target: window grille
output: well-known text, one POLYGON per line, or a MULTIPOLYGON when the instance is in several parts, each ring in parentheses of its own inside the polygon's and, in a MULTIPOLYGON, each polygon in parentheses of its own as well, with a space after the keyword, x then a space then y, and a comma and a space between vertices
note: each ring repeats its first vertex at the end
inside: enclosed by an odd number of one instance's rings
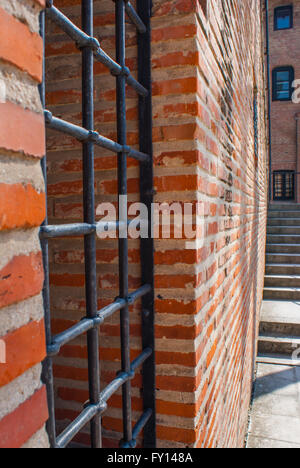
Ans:
MULTIPOLYGON (((118 159, 118 195, 127 195, 127 158, 136 158, 140 163, 140 199, 147 207, 150 216, 153 197, 152 105, 151 88, 151 0, 138 0, 136 11, 129 0, 115 0, 116 44, 116 62, 106 54, 93 34, 93 0, 82 0, 82 29, 78 28, 53 4, 53 0, 48 0, 46 11, 41 14, 41 32, 45 38, 45 15, 66 33, 82 52, 82 127, 57 118, 45 109, 45 121, 47 127, 71 136, 82 142, 84 223, 50 226, 46 218, 40 232, 45 274, 44 297, 47 349, 47 355, 43 369, 43 379, 47 386, 48 404, 50 417, 47 425, 51 446, 55 448, 66 448, 85 425, 90 424, 90 448, 101 448, 101 416, 106 410, 109 398, 122 386, 123 436, 119 446, 125 448, 135 447, 137 438, 144 429, 144 447, 156 447, 155 399, 154 309, 154 252, 151 234, 151 223, 149 217, 149 237, 141 240, 142 287, 129 295, 128 282, 128 239, 119 237, 119 297, 107 307, 97 311, 96 250, 96 236, 94 180, 94 145, 111 150, 118 159), (71 328, 54 337, 51 331, 51 307, 50 298, 48 244, 50 238, 84 235, 86 300, 86 316, 71 328), (59 353, 62 346, 85 333, 87 334, 89 382, 89 400, 78 417, 60 434, 56 435, 52 358, 59 353), (96 59, 105 65, 116 80, 117 100, 117 118, 118 136, 117 141, 112 141, 95 132, 93 94, 94 88, 93 65, 96 59), (99 339, 99 328, 105 319, 120 310, 121 336, 121 369, 114 380, 103 390, 100 385, 99 339), (139 150, 129 147, 126 138, 126 84, 132 87, 139 94, 139 150), (130 308, 138 299, 142 299, 142 353, 130 363, 130 308), (136 27, 138 36, 138 79, 136 80, 126 66, 125 27, 126 14, 136 27), (143 394, 143 414, 132 429, 131 382, 136 370, 142 366, 143 394)), ((46 156, 42 163, 44 175, 47 182, 46 156)), ((45 81, 41 87, 42 98, 45 105, 45 81)), ((116 227, 121 225, 120 219, 116 227)))

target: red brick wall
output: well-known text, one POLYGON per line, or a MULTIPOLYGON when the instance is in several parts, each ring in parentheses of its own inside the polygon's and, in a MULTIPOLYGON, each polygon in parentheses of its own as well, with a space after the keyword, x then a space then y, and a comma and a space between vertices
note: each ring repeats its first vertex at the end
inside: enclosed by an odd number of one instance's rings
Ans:
POLYGON ((42 77, 42 43, 39 33, 39 13, 43 2, 36 1, 23 2, 0 0, 0 26, 1 30, 0 51, 0 233, 0 338, 2 354, 0 361, 0 448, 37 447, 48 447, 48 442, 44 427, 48 414, 45 389, 40 380, 41 370, 41 362, 45 356, 45 340, 41 291, 43 283, 43 272, 38 230, 45 216, 45 197, 43 179, 39 162, 45 151, 45 140, 44 121, 37 87, 42 77))
MULTIPOLYGON (((187 251, 184 239, 157 239, 155 243, 156 317, 158 444, 163 447, 243 447, 247 422, 258 321, 263 285, 266 209, 266 140, 265 136, 262 25, 257 0, 200 2, 193 0, 155 0, 153 11, 153 91, 155 174, 156 202, 201 202, 204 209, 202 247, 187 251), (254 151, 253 99, 255 85, 258 90, 259 155, 256 161, 254 151)), ((81 147, 73 139, 48 132, 49 223, 82 221, 81 147)), ((84 286, 83 241, 76 239, 50 241, 53 326, 56 333, 83 317, 85 311, 84 286)), ((80 55, 72 43, 54 25, 48 25, 47 49, 47 106, 55 115, 81 124, 81 82, 80 55)), ((61 430, 80 410, 88 398, 85 336, 64 347, 55 361, 57 419, 61 430)), ((116 139, 115 104, 115 83, 102 65, 95 64, 95 114, 97 131, 106 136, 116 139)), ((99 294, 99 307, 107 304, 117 296, 118 252, 115 240, 98 241, 97 255, 99 294)), ((102 378, 102 387, 108 383, 120 367, 119 326, 117 313, 100 329, 102 378)), ((116 201, 116 157, 96 148, 96 202, 116 201)), ((112 1, 95 1, 95 34, 106 52, 114 57, 114 18, 112 1)), ((116 446, 121 436, 121 396, 120 392, 111 399, 103 420, 105 446, 116 446)), ((127 91, 128 144, 137 145, 137 101, 135 93, 127 91)), ((140 283, 138 242, 130 239, 130 286, 135 289, 140 283)), ((131 338, 132 358, 140 351, 140 310, 138 306, 131 311, 131 338)), ((128 173, 129 201, 138 200, 138 164, 130 161, 128 173)), ((127 26, 127 65, 136 70, 136 35, 133 27, 127 26)), ((80 19, 80 0, 57 0, 56 4, 79 25, 80 19)), ((141 412, 140 386, 141 381, 139 375, 132 381, 134 420, 141 412)), ((87 440, 84 432, 76 440, 83 443, 87 440)))
MULTIPOLYGON (((300 76, 300 62, 298 50, 298 45, 300 38, 300 2, 296 0, 293 2, 286 0, 269 0, 269 24, 270 56, 270 67, 271 75, 274 68, 282 66, 290 66, 294 67, 296 81, 300 76), (289 5, 293 4, 294 10, 294 20, 293 29, 274 31, 274 9, 279 6, 289 5)), ((295 117, 300 111, 300 104, 296 104, 291 101, 287 102, 273 101, 271 104, 271 132, 272 154, 272 171, 281 170, 294 170, 300 172, 300 155, 297 157, 296 132, 296 122, 295 117)), ((298 203, 300 200, 300 188, 299 186, 298 203)), ((300 182, 299 176, 297 177, 298 183, 300 182)))

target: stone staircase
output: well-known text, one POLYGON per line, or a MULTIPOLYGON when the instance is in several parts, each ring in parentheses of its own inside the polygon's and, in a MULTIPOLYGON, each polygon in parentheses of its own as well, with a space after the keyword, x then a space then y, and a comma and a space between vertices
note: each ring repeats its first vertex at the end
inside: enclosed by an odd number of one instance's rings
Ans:
POLYGON ((275 204, 270 206, 268 216, 265 283, 264 298, 260 327, 260 333, 258 345, 258 362, 283 363, 289 364, 292 360, 292 355, 294 351, 300 348, 300 205, 292 204, 275 204))

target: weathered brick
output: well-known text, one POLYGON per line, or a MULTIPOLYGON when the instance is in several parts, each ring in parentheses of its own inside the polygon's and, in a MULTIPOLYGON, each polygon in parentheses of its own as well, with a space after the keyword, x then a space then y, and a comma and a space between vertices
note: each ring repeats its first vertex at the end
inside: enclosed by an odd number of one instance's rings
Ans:
POLYGON ((0 364, 0 387, 7 384, 22 374, 27 370, 43 360, 46 354, 45 345, 45 339, 44 322, 43 320, 39 322, 32 322, 0 338, 6 343, 6 364, 0 364))
POLYGON ((45 155, 45 128, 43 116, 22 108, 22 107, 7 101, 6 103, 0 103, 0 148, 11 151, 23 153, 26 155, 41 158, 45 155))
POLYGON ((36 391, 34 395, 24 403, 19 406, 15 411, 4 418, 0 422, 0 448, 21 448, 38 430, 42 428, 48 418, 48 411, 47 407, 46 390, 44 386, 40 390, 36 391))
MULTIPOLYGON (((0 45, 0 56, 2 60, 9 63, 26 72, 37 81, 41 82, 42 76, 42 39, 38 34, 30 32, 27 26, 23 24, 0 7, 0 26, 2 33, 2 37, 0 45)), ((42 1, 38 3, 42 5, 42 1)))
POLYGON ((37 192, 31 185, 24 186, 20 184, 6 185, 8 184, 0 184, 0 230, 40 226, 45 218, 45 194, 37 192))
POLYGON ((13 258, 0 272, 0 308, 21 301, 38 294, 42 289, 44 277, 42 262, 42 256, 40 252, 36 253, 32 253, 29 255, 20 255, 13 258))

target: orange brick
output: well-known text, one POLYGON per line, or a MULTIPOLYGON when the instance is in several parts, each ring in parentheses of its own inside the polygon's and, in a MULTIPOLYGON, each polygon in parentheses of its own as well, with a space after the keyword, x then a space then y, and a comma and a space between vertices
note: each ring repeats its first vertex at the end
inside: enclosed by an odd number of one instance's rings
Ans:
MULTIPOLYGON (((41 37, 37 34, 30 31, 27 26, 9 14, 0 7, 0 28, 1 32, 0 55, 1 59, 15 66, 21 70, 26 72, 37 81, 41 82, 42 78, 42 59, 43 47, 41 37)), ((41 6, 44 3, 39 2, 41 6)))
POLYGON ((44 322, 43 320, 39 322, 32 322, 12 332, 1 338, 6 343, 6 364, 0 364, 0 387, 7 384, 44 359, 46 355, 44 322))
POLYGON ((32 253, 29 255, 21 255, 13 258, 0 272, 0 308, 21 301, 39 294, 42 289, 43 285, 44 276, 42 262, 42 256, 40 252, 38 253, 32 253))
POLYGON ((0 148, 1 148, 11 151, 24 153, 26 155, 42 158, 45 154, 45 126, 43 116, 25 109, 13 103, 8 102, 6 103, 0 103, 0 148))
POLYGON ((21 448, 38 430, 42 428, 48 418, 47 400, 45 387, 42 387, 40 390, 36 391, 32 397, 22 404, 12 413, 0 420, 0 448, 21 448))
POLYGON ((30 185, 25 186, 20 184, 9 185, 5 184, 0 184, 0 230, 19 228, 24 228, 40 226, 45 218, 45 193, 39 193, 30 185))

